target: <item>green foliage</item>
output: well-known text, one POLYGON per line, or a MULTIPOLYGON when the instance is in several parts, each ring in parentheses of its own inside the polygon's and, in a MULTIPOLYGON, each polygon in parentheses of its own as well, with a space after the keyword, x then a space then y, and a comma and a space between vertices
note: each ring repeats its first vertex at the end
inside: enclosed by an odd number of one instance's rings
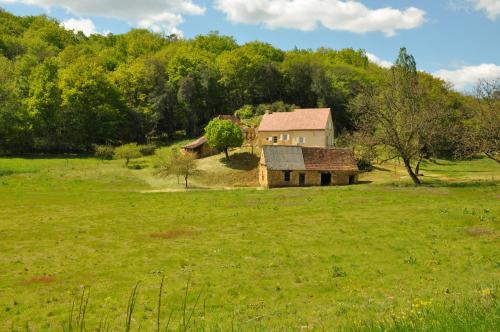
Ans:
MULTIPOLYGON (((168 142, 174 140, 176 132, 181 131, 192 137, 200 135, 210 120, 220 114, 229 114, 250 104, 258 116, 269 110, 273 112, 289 111, 296 105, 304 108, 329 107, 334 110, 337 133, 356 131, 356 116, 348 106, 366 89, 382 88, 390 71, 369 63, 365 51, 348 48, 340 50, 328 49, 283 51, 269 44, 256 41, 238 45, 234 38, 213 32, 190 39, 180 39, 173 35, 167 36, 142 29, 134 29, 122 35, 93 35, 89 37, 66 30, 55 20, 44 16, 17 17, 0 10, 0 150, 8 153, 21 152, 63 152, 90 151, 94 145, 134 142, 168 142)), ((398 60, 398 65, 414 70, 414 59, 405 52, 398 60)), ((468 104, 456 102, 456 115, 451 124, 455 129, 462 120, 461 111, 468 104)), ((458 139, 441 138, 441 150, 454 150, 458 139)), ((429 76, 429 80, 436 85, 438 80, 429 76)), ((247 108, 242 117, 250 115, 247 108)), ((438 89, 435 94, 446 94, 438 89)))
POLYGON ((114 158, 117 159, 123 159, 125 160, 125 164, 127 167, 131 159, 136 159, 142 157, 142 155, 139 146, 135 143, 130 143, 117 147, 114 151, 114 158))
POLYGON ((156 149, 156 145, 152 144, 146 144, 142 145, 139 145, 138 148, 142 155, 146 156, 150 156, 154 154, 156 149))
POLYGON ((252 117, 253 115, 253 107, 250 105, 246 105, 241 108, 235 111, 234 114, 236 116, 240 118, 241 119, 248 119, 252 117))
POLYGON ((109 160, 113 159, 115 151, 114 147, 109 145, 96 145, 94 148, 94 154, 98 159, 103 160, 109 160))
POLYGON ((243 143, 244 138, 242 131, 240 127, 229 120, 225 120, 213 119, 205 128, 205 136, 210 146, 217 149, 221 151, 225 151, 226 157, 229 160, 228 149, 232 147, 240 147, 243 143))

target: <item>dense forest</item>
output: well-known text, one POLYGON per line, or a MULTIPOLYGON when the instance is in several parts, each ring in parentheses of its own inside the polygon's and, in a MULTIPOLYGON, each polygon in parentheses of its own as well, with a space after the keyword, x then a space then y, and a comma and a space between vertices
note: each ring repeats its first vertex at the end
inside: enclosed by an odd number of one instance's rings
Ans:
MULTIPOLYGON (((355 131, 357 112, 353 107, 367 91, 372 91, 388 82, 390 70, 369 62, 364 50, 322 48, 315 50, 296 49, 284 51, 258 41, 238 45, 234 38, 213 32, 190 39, 153 33, 147 30, 134 29, 123 35, 94 35, 87 37, 80 32, 67 31, 55 20, 45 16, 17 17, 0 10, 0 151, 4 153, 88 151, 96 144, 118 145, 129 142, 158 143, 172 141, 179 131, 191 138, 203 132, 203 127, 217 114, 232 114, 245 105, 252 105, 253 112, 262 113, 269 103, 277 110, 286 110, 288 104, 304 107, 332 107, 338 133, 348 134, 355 131)), ((472 98, 453 92, 447 84, 421 71, 416 74, 436 93, 445 99, 440 106, 461 117, 471 111, 472 98)))

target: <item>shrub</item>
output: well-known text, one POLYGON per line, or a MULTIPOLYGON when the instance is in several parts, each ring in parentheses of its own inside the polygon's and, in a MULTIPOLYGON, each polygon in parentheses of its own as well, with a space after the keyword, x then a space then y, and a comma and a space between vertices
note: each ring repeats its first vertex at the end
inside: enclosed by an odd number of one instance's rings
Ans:
POLYGON ((371 171, 373 170, 373 166, 370 160, 369 160, 365 158, 360 158, 356 160, 357 164, 358 167, 360 171, 371 171))
POLYGON ((246 105, 241 108, 235 111, 234 114, 236 116, 241 119, 248 119, 252 117, 253 115, 253 107, 250 105, 246 105))
POLYGON ((101 160, 110 160, 113 158, 114 152, 114 147, 110 145, 96 145, 94 148, 94 153, 95 157, 101 160))
POLYGON ((142 155, 140 151, 139 146, 135 143, 129 143, 131 144, 127 144, 117 147, 114 152, 114 157, 117 159, 125 159, 125 164, 127 167, 131 159, 133 159, 140 158, 142 155))
POLYGON ((146 144, 144 145, 139 145, 139 151, 140 151, 142 155, 146 156, 150 156, 154 154, 156 149, 156 145, 152 144, 146 144))

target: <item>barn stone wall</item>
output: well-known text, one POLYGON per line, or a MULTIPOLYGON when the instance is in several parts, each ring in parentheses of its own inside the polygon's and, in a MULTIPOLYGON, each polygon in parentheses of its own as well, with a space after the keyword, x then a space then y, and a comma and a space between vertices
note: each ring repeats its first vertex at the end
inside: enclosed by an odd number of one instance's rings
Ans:
MULTIPOLYGON (((304 186, 321 186, 321 174, 329 172, 315 171, 290 171, 290 181, 284 181, 284 171, 267 170, 266 166, 260 166, 259 179, 261 185, 269 188, 278 187, 296 187, 300 186, 299 179, 300 173, 305 174, 305 182, 304 186)), ((354 176, 354 183, 357 182, 358 177, 356 172, 339 172, 331 171, 331 185, 349 185, 349 176, 354 176)))

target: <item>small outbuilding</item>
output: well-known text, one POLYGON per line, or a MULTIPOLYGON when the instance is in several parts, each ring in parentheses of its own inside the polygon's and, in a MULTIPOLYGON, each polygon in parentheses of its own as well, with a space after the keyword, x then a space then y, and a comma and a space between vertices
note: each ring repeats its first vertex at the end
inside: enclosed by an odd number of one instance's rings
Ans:
POLYGON ((185 153, 195 153, 199 159, 200 158, 205 157, 217 154, 218 153, 217 149, 210 147, 207 140, 204 136, 202 136, 196 140, 182 147, 182 151, 185 153))
POLYGON ((293 146, 266 145, 262 147, 262 153, 259 168, 259 181, 262 186, 270 188, 277 187, 306 186, 316 186, 345 185, 357 183, 359 171, 355 160, 353 151, 349 149, 339 148, 324 148, 293 146))

